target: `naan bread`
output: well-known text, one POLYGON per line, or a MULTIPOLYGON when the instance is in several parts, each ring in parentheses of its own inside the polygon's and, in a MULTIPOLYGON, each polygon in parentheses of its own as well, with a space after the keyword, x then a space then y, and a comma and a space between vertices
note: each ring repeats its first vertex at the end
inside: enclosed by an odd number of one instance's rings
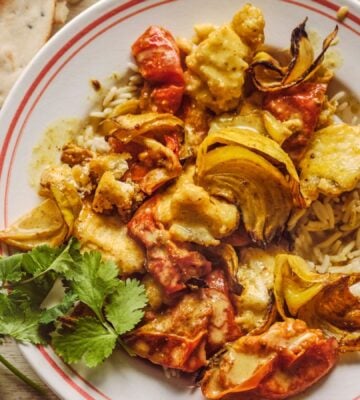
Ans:
POLYGON ((0 36, 1 40, 0 53, 0 108, 10 89, 20 74, 22 70, 47 40, 51 33, 54 17, 56 0, 0 0, 0 36))

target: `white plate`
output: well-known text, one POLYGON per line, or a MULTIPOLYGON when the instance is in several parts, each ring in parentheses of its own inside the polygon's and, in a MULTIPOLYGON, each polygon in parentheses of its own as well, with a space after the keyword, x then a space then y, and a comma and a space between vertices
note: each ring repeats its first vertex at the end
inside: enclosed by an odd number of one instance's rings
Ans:
MULTIPOLYGON (((237 0, 132 0, 127 2, 118 0, 103 0, 81 15, 66 27, 44 47, 18 81, 1 112, 0 120, 2 148, 0 154, 0 225, 5 226, 38 202, 37 194, 29 187, 27 170, 31 156, 31 150, 47 126, 60 118, 72 116, 79 117, 85 116, 91 106, 89 80, 93 78, 105 78, 115 71, 125 70, 129 57, 131 43, 151 24, 163 25, 176 35, 191 37, 194 23, 205 22, 222 23, 228 21, 235 11, 241 7, 242 2, 237 0)), ((137 400, 202 399, 200 390, 194 391, 178 380, 165 378, 161 369, 140 360, 128 358, 119 351, 100 368, 90 370, 79 367, 70 368, 62 363, 49 348, 22 345, 21 350, 40 377, 62 398, 68 400, 92 399, 137 400)), ((317 31, 323 37, 332 30, 336 22, 336 11, 338 7, 333 1, 321 0, 306 1, 302 0, 253 0, 252 3, 262 8, 266 18, 266 43, 282 47, 288 47, 291 30, 308 15, 308 29, 317 31)), ((340 2, 350 7, 350 14, 340 26, 338 49, 343 59, 343 63, 337 74, 337 85, 332 86, 334 92, 339 86, 360 96, 360 82, 358 71, 360 48, 360 3, 356 0, 340 2)), ((344 357, 329 377, 300 397, 313 400, 328 400, 335 399, 352 400, 360 397, 360 358, 357 354, 344 357)))

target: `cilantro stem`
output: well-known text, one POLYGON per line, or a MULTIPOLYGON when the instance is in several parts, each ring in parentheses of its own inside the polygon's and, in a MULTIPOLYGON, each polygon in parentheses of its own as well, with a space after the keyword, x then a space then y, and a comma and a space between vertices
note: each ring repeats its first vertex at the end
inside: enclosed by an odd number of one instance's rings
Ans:
POLYGON ((20 371, 12 364, 8 361, 0 354, 0 362, 16 376, 25 383, 41 394, 45 394, 44 390, 36 383, 29 378, 20 371))
POLYGON ((119 335, 117 339, 118 342, 121 346, 126 352, 129 356, 133 357, 136 356, 136 353, 131 350, 125 343, 121 338, 119 335))

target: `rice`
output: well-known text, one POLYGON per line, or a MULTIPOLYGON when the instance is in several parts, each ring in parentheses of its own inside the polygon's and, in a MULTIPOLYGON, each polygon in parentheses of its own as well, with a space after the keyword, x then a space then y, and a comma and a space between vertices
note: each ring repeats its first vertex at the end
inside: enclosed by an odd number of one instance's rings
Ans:
POLYGON ((321 273, 329 271, 345 271, 349 268, 353 269, 355 268, 360 269, 360 184, 353 191, 342 194, 339 198, 334 198, 322 196, 317 200, 306 210, 301 210, 290 219, 288 227, 294 241, 294 252, 306 259, 313 264, 315 269, 321 273))
POLYGON ((96 105, 93 110, 91 110, 82 130, 80 134, 75 139, 76 144, 83 147, 99 153, 104 153, 109 152, 110 148, 104 137, 97 133, 97 128, 102 121, 112 116, 116 107, 127 102, 127 101, 138 98, 140 94, 140 89, 144 80, 138 72, 137 66, 130 62, 128 65, 129 70, 125 77, 121 77, 118 73, 114 73, 112 77, 113 82, 111 86, 100 94, 96 105))

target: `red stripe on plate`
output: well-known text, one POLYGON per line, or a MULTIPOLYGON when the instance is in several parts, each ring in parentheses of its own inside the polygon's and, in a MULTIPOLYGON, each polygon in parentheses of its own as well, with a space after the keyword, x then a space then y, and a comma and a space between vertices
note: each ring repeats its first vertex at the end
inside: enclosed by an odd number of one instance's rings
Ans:
POLYGON ((40 72, 27 91, 15 113, 5 137, 0 154, 0 184, 1 181, 3 166, 11 138, 20 117, 25 107, 29 101, 33 92, 34 92, 48 72, 65 53, 72 47, 83 37, 103 22, 107 21, 110 18, 115 15, 147 0, 131 0, 105 14, 87 26, 66 43, 51 59, 40 72))
MULTIPOLYGON (((340 8, 342 6, 334 4, 331 2, 327 0, 311 0, 313 1, 324 6, 333 10, 337 12, 340 8)), ((358 25, 360 25, 360 17, 354 14, 349 11, 346 15, 346 17, 354 22, 358 25)))
POLYGON ((360 36, 360 31, 358 31, 354 28, 344 22, 340 22, 337 18, 321 10, 316 8, 309 5, 304 4, 298 1, 292 0, 280 0, 286 3, 289 3, 312 11, 327 17, 328 18, 345 27, 350 30, 357 35, 360 36))
MULTIPOLYGON (((19 119, 31 97, 33 93, 59 59, 81 39, 87 34, 107 20, 125 10, 138 4, 146 2, 146 0, 133 0, 114 9, 91 23, 66 43, 50 60, 41 71, 30 86, 16 111, 4 140, 0 155, 0 180, 1 180, 5 158, 9 145, 11 139, 18 123, 19 119)), ((170 3, 177 0, 166 0, 143 8, 117 20, 109 26, 103 29, 88 40, 67 58, 50 78, 35 100, 27 114, 16 140, 7 175, 5 190, 5 220, 7 224, 7 204, 9 180, 16 151, 25 126, 36 105, 49 85, 62 69, 79 51, 90 43, 96 38, 114 26, 133 16, 141 13, 149 9, 157 7, 164 4, 170 3)), ((69 376, 64 371, 61 366, 54 360, 43 346, 38 346, 39 351, 49 364, 64 380, 69 385, 82 396, 86 400, 97 400, 82 388, 69 376)), ((90 388, 100 395, 106 400, 112 400, 85 379, 78 373, 70 367, 68 367, 74 374, 90 388)))
MULTIPOLYGON (((6 227, 8 223, 8 195, 10 176, 12 172, 12 168, 19 143, 23 135, 24 129, 34 109, 44 93, 53 80, 54 80, 59 73, 81 50, 89 44, 95 39, 116 25, 132 17, 150 9, 169 3, 177 1, 178 0, 165 0, 160 2, 150 5, 127 15, 117 20, 97 33, 86 41, 67 58, 52 75, 36 98, 27 114, 16 138, 16 141, 11 155, 9 168, 6 177, 5 191, 4 210, 4 222, 6 227)), ((94 29, 103 22, 105 22, 102 17, 98 19, 99 23, 96 25, 92 23, 94 29)), ((56 61, 46 71, 39 82, 45 77, 53 65, 56 61)), ((9 128, 9 142, 12 136, 15 127, 11 132, 9 128)), ((110 18, 117 14, 110 12, 108 17, 110 18)), ((58 58, 59 59, 66 53, 62 51, 58 58)), ((0 155, 0 171, 2 170, 1 157, 0 155)), ((67 50, 70 48, 67 44, 63 47, 67 50)), ((89 29, 84 29, 85 34, 89 33, 89 29)), ((46 68, 38 75, 40 76, 46 68)), ((69 42, 73 42, 73 38, 69 42)), ((16 119, 15 126, 18 121, 16 119)), ((15 114, 14 119, 17 118, 15 114)), ((80 40, 83 37, 79 37, 80 40)), ((1 181, 1 174, 0 179, 1 181)))
MULTIPOLYGON (((9 145, 11 139, 20 118, 33 93, 59 59, 81 39, 87 34, 112 17, 134 6, 147 1, 148 0, 131 0, 105 14, 87 26, 66 43, 50 60, 41 71, 30 86, 17 109, 6 134, 0 154, 0 180, 1 180, 5 158, 9 145)), ((36 105, 47 88, 60 71, 79 51, 99 36, 115 25, 118 24, 131 17, 152 8, 165 4, 170 3, 177 0, 165 0, 132 13, 118 20, 95 35, 87 41, 78 49, 68 57, 65 61, 50 78, 33 103, 22 125, 16 141, 7 175, 6 183, 5 206, 5 221, 7 221, 7 199, 9 179, 16 150, 26 124, 30 116, 36 105)), ((51 366, 64 380, 69 385, 87 400, 96 400, 82 388, 69 376, 64 371, 61 367, 50 355, 43 346, 38 346, 39 351, 51 366)), ((312 10, 338 22, 335 18, 313 7, 305 5, 293 0, 282 0, 282 1, 312 10)), ((88 386, 106 399, 111 400, 75 371, 71 369, 72 372, 88 386)), ((325 0, 312 0, 333 9, 331 3, 325 0)), ((350 13, 348 17, 358 24, 360 23, 359 18, 350 13)), ((351 27, 344 23, 341 24, 359 35, 359 33, 351 27)))
POLYGON ((37 347, 39 351, 51 366, 66 382, 68 384, 76 391, 81 395, 83 396, 85 400, 96 400, 95 398, 90 395, 79 386, 76 383, 71 377, 67 375, 64 371, 57 363, 49 354, 45 349, 43 346, 37 346, 37 347))

